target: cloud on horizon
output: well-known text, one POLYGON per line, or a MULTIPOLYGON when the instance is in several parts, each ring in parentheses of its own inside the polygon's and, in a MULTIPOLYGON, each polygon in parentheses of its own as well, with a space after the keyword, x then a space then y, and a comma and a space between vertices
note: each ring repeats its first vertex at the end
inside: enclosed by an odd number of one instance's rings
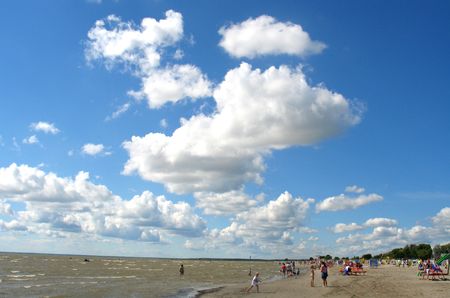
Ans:
MULTIPOLYGON (((360 233, 352 234, 336 239, 337 251, 341 256, 347 256, 350 254, 377 253, 386 252, 395 247, 402 247, 408 244, 415 243, 425 243, 438 244, 448 242, 448 237, 450 230, 450 222, 447 215, 450 215, 450 208, 446 207, 437 212, 439 213, 432 217, 432 225, 427 227, 420 225, 416 225, 410 228, 405 228, 397 227, 397 220, 381 218, 369 219, 365 224, 366 228, 372 225, 373 229, 372 232, 364 234, 360 233), (374 226, 378 223, 381 226, 374 226)), ((350 223, 347 227, 352 226, 350 223)))
POLYGON ((128 200, 113 194, 106 186, 92 183, 87 172, 80 172, 73 178, 65 178, 59 177, 53 173, 46 173, 40 169, 24 165, 11 164, 10 166, 0 168, 0 212, 14 216, 10 221, 0 220, 0 228, 4 230, 15 230, 59 237, 68 237, 69 233, 82 233, 87 235, 113 237, 132 240, 159 242, 171 235, 181 235, 187 237, 196 237, 201 236, 206 227, 205 221, 196 214, 191 206, 183 201, 175 203, 162 196, 156 196, 147 191, 128 200), (24 210, 13 215, 9 202, 24 203, 24 210))

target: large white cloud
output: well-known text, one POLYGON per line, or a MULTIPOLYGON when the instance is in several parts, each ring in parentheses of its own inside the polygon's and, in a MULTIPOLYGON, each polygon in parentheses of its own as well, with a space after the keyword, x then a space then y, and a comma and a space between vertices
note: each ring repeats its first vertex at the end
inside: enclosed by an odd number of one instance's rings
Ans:
POLYGON ((12 216, 8 201, 19 202, 25 204, 25 210, 17 212, 12 220, 8 222, 2 222, 1 228, 8 229, 26 230, 30 232, 63 235, 70 232, 86 233, 92 235, 108 236, 128 239, 148 241, 160 241, 162 235, 175 234, 187 236, 200 236, 206 227, 205 223, 186 202, 174 203, 163 196, 154 196, 151 192, 146 191, 130 200, 124 200, 110 191, 107 187, 89 182, 89 173, 81 172, 74 178, 62 178, 52 173, 46 173, 39 169, 25 165, 12 164, 7 167, 0 168, 0 207, 12 216))
POLYGON ((110 15, 104 20, 98 20, 88 33, 88 40, 85 54, 88 61, 100 60, 105 62, 108 69, 118 63, 123 64, 142 80, 142 87, 141 91, 132 91, 128 93, 140 99, 146 97, 150 108, 158 108, 168 102, 176 102, 187 97, 194 99, 209 96, 211 92, 211 85, 206 76, 194 65, 174 65, 161 67, 161 62, 164 57, 164 49, 175 46, 183 37, 183 19, 181 14, 169 9, 166 13, 166 18, 158 21, 152 18, 144 18, 139 27, 130 22, 124 22, 118 16, 110 15))
POLYGON ((213 93, 218 107, 216 112, 209 116, 201 114, 182 121, 182 125, 169 136, 157 133, 150 133, 143 137, 133 136, 130 141, 124 142, 124 147, 128 152, 130 157, 124 168, 124 174, 138 173, 144 179, 164 184, 169 191, 179 193, 207 191, 222 192, 241 189, 246 182, 262 183, 261 174, 265 168, 263 158, 273 150, 300 145, 309 145, 339 134, 360 121, 360 111, 340 94, 331 91, 322 86, 310 86, 300 68, 293 69, 286 66, 272 67, 263 72, 259 69, 253 69, 248 63, 242 63, 239 67, 231 70, 227 73, 224 80, 213 93))
POLYGON ((251 18, 241 23, 222 27, 218 32, 223 36, 219 44, 222 47, 231 55, 238 58, 246 57, 253 58, 257 56, 273 54, 285 54, 301 56, 320 53, 326 47, 324 43, 311 40, 308 33, 298 24, 278 22, 274 17, 263 15, 256 18, 251 18))

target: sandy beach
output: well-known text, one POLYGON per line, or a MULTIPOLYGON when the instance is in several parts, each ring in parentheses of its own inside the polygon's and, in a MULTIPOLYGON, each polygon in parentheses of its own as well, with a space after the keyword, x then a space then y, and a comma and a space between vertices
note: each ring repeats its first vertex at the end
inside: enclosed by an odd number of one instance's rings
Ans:
POLYGON ((450 277, 446 276, 447 280, 423 280, 416 276, 416 268, 401 268, 389 265, 385 265, 375 269, 367 269, 367 274, 360 276, 342 276, 338 271, 337 267, 331 268, 329 272, 328 283, 328 287, 322 287, 322 281, 318 270, 316 270, 315 287, 310 287, 310 279, 309 274, 301 276, 297 279, 293 278, 285 279, 268 283, 262 283, 260 287, 260 293, 256 293, 256 289, 253 289, 251 293, 245 294, 245 288, 249 286, 250 281, 237 285, 227 286, 216 292, 203 294, 202 297, 238 297, 242 296, 251 297, 434 297, 450 297, 450 277))

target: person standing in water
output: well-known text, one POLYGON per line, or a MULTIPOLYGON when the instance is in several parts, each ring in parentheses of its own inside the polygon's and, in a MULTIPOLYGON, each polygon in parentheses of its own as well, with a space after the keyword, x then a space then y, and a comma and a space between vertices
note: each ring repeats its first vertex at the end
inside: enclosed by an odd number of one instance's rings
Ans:
POLYGON ((259 272, 257 272, 253 278, 251 282, 251 286, 248 288, 246 292, 249 293, 250 290, 254 287, 256 287, 257 291, 258 294, 259 292, 259 285, 261 282, 260 278, 259 277, 259 272))
POLYGON ((180 276, 183 276, 184 274, 184 268, 183 264, 180 264, 179 273, 180 271, 180 276))

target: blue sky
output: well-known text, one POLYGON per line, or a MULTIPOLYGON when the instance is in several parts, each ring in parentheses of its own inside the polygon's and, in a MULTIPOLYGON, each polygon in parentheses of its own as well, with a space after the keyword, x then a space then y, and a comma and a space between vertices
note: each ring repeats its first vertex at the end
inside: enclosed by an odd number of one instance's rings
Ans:
POLYGON ((445 1, 344 1, 169 1, 102 1, 3 1, 0 5, 0 28, 3 41, 0 51, 0 251, 15 251, 163 257, 307 257, 319 254, 346 256, 382 252, 411 243, 427 242, 433 245, 450 241, 450 122, 449 118, 450 40, 450 5, 445 1))

